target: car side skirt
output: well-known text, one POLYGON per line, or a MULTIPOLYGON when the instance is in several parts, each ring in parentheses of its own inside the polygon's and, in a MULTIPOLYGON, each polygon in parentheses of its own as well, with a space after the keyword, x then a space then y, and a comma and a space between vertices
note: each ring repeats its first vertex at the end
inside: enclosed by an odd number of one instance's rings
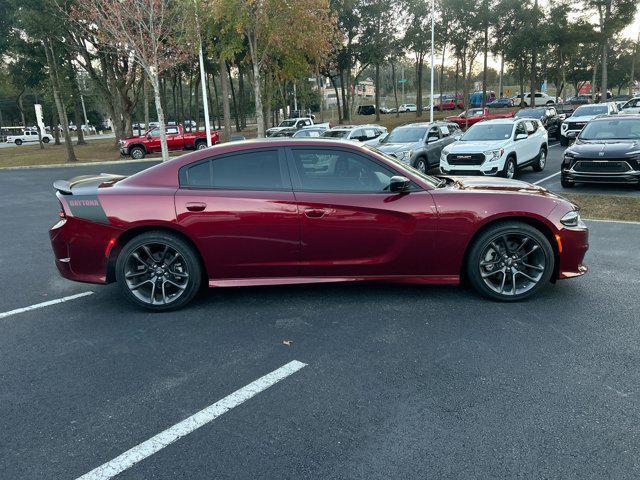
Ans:
POLYGON ((251 286, 261 286, 303 284, 326 283, 351 282, 374 282, 395 283, 418 284, 441 285, 457 285, 461 282, 459 275, 410 276, 402 276, 395 275, 391 276, 365 276, 343 277, 282 277, 227 279, 209 279, 209 287, 228 287, 251 286))

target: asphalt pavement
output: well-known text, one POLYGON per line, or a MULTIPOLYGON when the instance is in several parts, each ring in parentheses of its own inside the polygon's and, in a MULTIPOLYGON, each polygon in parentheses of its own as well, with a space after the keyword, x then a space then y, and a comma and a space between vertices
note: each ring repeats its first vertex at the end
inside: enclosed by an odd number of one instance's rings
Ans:
MULTIPOLYGON (((117 479, 542 479, 627 479, 640 477, 639 332, 640 283, 639 224, 591 222, 591 248, 586 258, 591 271, 586 276, 549 286, 535 298, 515 305, 490 302, 461 287, 351 284, 217 289, 204 292, 185 310, 162 314, 145 313, 123 301, 115 285, 93 286, 61 280, 55 269, 47 232, 59 210, 50 184, 56 179, 98 172, 130 173, 149 166, 149 162, 138 164, 0 171, 0 246, 1 284, 0 313, 87 291, 92 295, 0 318, 0 479, 75 479, 294 360, 307 365, 224 413, 120 473, 117 479)), ((554 173, 554 153, 544 173, 522 173, 523 180, 538 181, 554 173)))

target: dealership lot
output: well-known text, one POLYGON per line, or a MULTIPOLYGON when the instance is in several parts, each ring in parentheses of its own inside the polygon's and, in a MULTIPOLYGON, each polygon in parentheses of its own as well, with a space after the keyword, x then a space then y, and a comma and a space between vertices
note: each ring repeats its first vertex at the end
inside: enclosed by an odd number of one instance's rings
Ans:
MULTIPOLYGON (((93 294, 0 318, 0 417, 0 472, 8 478, 77 478, 292 361, 307 364, 203 426, 122 472, 117 478, 483 478, 632 478, 640 475, 639 377, 638 372, 640 257, 630 246, 637 244, 640 225, 591 221, 590 273, 582 278, 558 283, 530 301, 511 305, 484 301, 465 288, 380 285, 331 285, 230 289, 204 292, 190 307, 176 313, 150 314, 123 303, 115 285, 105 287, 77 284, 61 279, 55 270, 46 229, 56 220, 57 206, 50 184, 55 179, 102 172, 130 174, 153 163, 0 171, 2 285, 0 313, 89 291, 93 294)), ((523 171, 519 178, 554 188, 563 148, 553 146, 545 172, 523 171)), ((639 194, 632 188, 608 188, 607 193, 639 194)), ((579 187, 571 191, 584 192, 596 189, 579 187)))

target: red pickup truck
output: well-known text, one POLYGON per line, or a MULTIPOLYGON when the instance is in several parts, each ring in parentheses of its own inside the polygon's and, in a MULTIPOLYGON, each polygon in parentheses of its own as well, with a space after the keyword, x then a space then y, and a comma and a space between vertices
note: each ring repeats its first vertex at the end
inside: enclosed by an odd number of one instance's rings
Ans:
MULTIPOLYGON (((161 151, 160 132, 159 128, 156 127, 149 130, 140 136, 129 137, 121 141, 120 153, 124 156, 130 156, 135 159, 143 159, 147 154, 161 151)), ((201 131, 185 132, 182 125, 166 126, 167 143, 169 150, 178 150, 201 149, 207 148, 206 133, 201 131)), ((216 144, 220 142, 220 133, 217 129, 211 132, 211 143, 216 144)))
POLYGON ((490 113, 487 108, 472 108, 464 111, 460 114, 455 116, 449 116, 444 120, 456 123, 462 129, 466 128, 484 120, 500 118, 509 118, 514 116, 516 112, 496 113, 490 113))

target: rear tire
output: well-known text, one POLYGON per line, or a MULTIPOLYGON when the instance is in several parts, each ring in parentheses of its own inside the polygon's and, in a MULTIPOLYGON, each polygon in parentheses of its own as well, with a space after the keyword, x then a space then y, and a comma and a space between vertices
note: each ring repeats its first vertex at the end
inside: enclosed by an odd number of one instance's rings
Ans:
POLYGON ((537 229, 527 224, 519 222, 505 222, 490 226, 473 241, 467 259, 466 270, 469 281, 476 291, 485 297, 495 300, 509 302, 521 300, 531 296, 549 283, 554 270, 555 259, 553 250, 549 241, 544 234, 537 229))
POLYGON ((546 165, 546 162, 547 152, 546 148, 542 147, 539 153, 538 158, 534 164, 533 165, 533 170, 537 172, 539 172, 543 171, 546 165))
POLYGON ((186 241, 174 234, 160 231, 151 231, 137 236, 130 240, 119 253, 116 263, 116 279, 121 292, 127 300, 140 307, 154 311, 166 311, 179 309, 191 301, 200 289, 203 269, 198 255, 186 241))
POLYGON ((18 146, 22 145, 23 141, 19 139, 16 139, 15 142, 16 145, 18 146))
POLYGON ((142 147, 136 146, 131 149, 129 153, 132 158, 135 159, 142 159, 146 156, 146 152, 145 151, 142 147))
POLYGON ((50 142, 50 139, 48 137, 44 137, 42 140, 44 144, 45 143, 46 144, 50 142))

